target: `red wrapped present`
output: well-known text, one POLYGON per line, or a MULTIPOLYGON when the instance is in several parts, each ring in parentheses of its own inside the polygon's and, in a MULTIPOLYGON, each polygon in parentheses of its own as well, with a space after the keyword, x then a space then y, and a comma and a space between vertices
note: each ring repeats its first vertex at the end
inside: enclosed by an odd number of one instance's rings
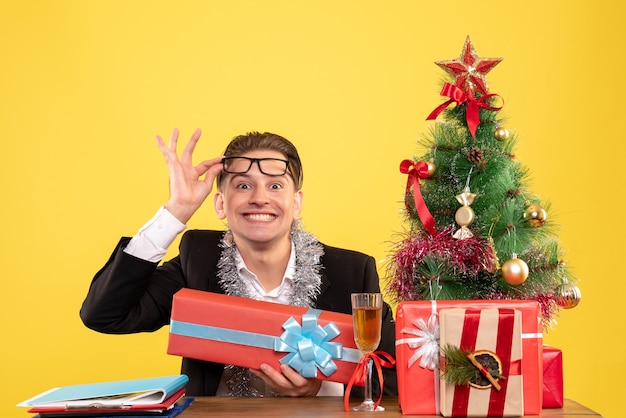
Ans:
POLYGON ((542 366, 543 330, 540 306, 536 301, 470 300, 440 300, 438 301, 413 301, 401 302, 398 306, 396 314, 396 365, 398 377, 399 401, 403 414, 430 415, 439 413, 439 373, 438 369, 439 335, 438 313, 442 308, 508 308, 520 310, 522 314, 522 352, 523 356, 522 367, 525 415, 540 414, 542 406, 542 382, 543 370, 542 366))
POLYGON ((282 364, 288 364, 303 376, 312 377, 344 383, 348 382, 361 356, 354 342, 353 325, 351 315, 274 303, 189 289, 182 289, 174 294, 167 353, 197 359, 257 369, 264 362, 277 369, 282 364))
POLYGON ((440 311, 440 347, 444 353, 448 350, 455 350, 461 354, 459 358, 446 357, 446 372, 452 373, 454 368, 465 369, 480 373, 459 384, 446 382, 443 374, 440 383, 440 404, 441 414, 445 417, 487 417, 520 416, 524 414, 521 366, 522 353, 521 332, 521 311, 509 308, 497 309, 444 309, 440 311), (499 378, 494 379, 490 372, 492 368, 499 378))
POLYGON ((545 345, 543 347, 543 408, 562 408, 564 403, 563 394, 563 368, 562 351, 556 348, 545 345))

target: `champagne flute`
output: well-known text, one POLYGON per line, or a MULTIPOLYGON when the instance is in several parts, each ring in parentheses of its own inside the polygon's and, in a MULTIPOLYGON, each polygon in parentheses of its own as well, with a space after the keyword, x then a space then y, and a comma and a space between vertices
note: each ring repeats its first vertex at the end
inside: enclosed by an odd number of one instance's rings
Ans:
MULTIPOLYGON (((381 293, 355 293, 351 295, 352 311, 355 341, 358 348, 363 354, 368 354, 374 352, 380 343, 382 322, 382 309, 383 301, 381 293)), ((364 392, 364 401, 358 406, 352 409, 356 411, 385 411, 382 406, 375 407, 375 403, 372 399, 372 360, 370 359, 365 362, 364 368, 365 381, 364 392)))

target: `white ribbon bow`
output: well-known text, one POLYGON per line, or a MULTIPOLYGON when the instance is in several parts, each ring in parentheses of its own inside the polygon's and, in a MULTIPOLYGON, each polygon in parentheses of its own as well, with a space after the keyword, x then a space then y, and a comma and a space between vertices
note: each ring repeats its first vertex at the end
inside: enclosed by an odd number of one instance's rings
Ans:
POLYGON ((429 318, 427 325, 422 318, 418 318, 412 322, 418 329, 405 327, 400 331, 407 334, 415 335, 418 338, 409 338, 404 340, 410 348, 416 350, 408 361, 408 367, 410 367, 420 358, 419 367, 435 370, 438 366, 439 360, 439 338, 440 332, 438 320, 438 316, 435 312, 429 318))

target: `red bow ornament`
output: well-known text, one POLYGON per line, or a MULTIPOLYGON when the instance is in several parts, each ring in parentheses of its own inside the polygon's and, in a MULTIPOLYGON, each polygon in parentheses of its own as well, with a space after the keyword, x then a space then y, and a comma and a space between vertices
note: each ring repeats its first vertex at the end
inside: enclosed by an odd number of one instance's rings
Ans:
POLYGON ((449 97, 449 100, 440 105, 432 111, 426 120, 435 120, 439 114, 452 103, 459 105, 466 104, 466 120, 468 128, 473 138, 475 138, 476 129, 480 123, 480 109, 485 109, 495 111, 501 110, 502 106, 498 107, 489 105, 486 101, 488 98, 499 96, 495 94, 487 94, 475 99, 473 91, 466 92, 456 86, 449 83, 445 83, 440 94, 445 97, 449 97))
MULTIPOLYGON (((401 162, 400 169, 401 173, 408 174, 406 189, 407 193, 412 184, 414 191, 413 191, 415 207, 419 217, 426 229, 432 236, 436 236, 435 224, 435 220, 428 209, 422 196, 419 183, 419 179, 426 179, 428 176, 428 164, 424 162, 415 163, 410 160, 405 160, 401 162)), ((407 210, 411 210, 407 203, 407 210)))

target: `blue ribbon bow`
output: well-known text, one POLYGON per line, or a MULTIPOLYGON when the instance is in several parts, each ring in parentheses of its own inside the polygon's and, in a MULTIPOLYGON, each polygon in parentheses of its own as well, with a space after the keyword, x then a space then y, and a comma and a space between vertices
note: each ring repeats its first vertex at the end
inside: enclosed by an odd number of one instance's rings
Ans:
POLYGON ((326 376, 330 376, 338 368, 333 359, 342 359, 342 343, 330 342, 341 333, 339 329, 332 321, 324 327, 318 324, 318 318, 322 311, 315 309, 311 309, 302 316, 302 326, 291 316, 283 325, 284 332, 275 342, 274 351, 288 352, 289 354, 280 359, 281 364, 287 364, 300 373, 303 377, 312 378, 317 377, 317 368, 326 376))

